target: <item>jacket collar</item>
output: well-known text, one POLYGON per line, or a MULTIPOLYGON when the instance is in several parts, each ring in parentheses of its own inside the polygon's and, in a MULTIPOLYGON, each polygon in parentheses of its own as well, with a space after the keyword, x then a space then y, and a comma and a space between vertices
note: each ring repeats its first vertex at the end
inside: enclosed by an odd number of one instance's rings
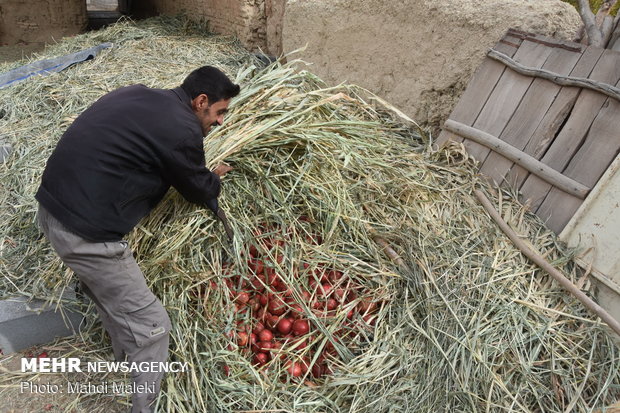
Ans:
POLYGON ((179 86, 171 90, 178 96, 179 100, 180 100, 190 106, 191 106, 191 100, 188 94, 179 86))

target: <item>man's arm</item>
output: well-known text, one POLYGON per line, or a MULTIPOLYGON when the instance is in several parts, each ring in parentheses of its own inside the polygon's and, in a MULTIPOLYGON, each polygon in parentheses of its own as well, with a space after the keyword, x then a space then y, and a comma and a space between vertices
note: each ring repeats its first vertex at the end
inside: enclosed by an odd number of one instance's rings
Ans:
POLYGON ((206 168, 204 151, 202 145, 202 141, 189 138, 183 141, 168 153, 163 155, 163 173, 164 177, 184 198, 190 202, 201 205, 205 205, 208 200, 216 198, 220 192, 220 176, 222 176, 230 170, 228 166, 220 165, 215 168, 213 172, 206 168))

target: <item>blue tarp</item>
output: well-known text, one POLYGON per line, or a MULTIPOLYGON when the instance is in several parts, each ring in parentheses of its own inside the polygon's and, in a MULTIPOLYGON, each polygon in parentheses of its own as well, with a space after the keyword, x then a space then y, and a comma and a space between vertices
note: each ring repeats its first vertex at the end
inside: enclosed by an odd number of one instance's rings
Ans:
POLYGON ((8 72, 0 74, 0 89, 10 86, 35 75, 46 76, 61 71, 74 64, 92 59, 102 50, 113 46, 113 43, 104 43, 94 47, 71 54, 51 59, 43 60, 14 69, 8 72))

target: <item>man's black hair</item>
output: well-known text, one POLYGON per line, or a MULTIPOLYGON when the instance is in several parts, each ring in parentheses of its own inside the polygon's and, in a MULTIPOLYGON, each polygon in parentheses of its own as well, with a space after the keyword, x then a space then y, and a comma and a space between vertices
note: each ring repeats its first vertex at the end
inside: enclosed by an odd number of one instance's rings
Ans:
POLYGON ((240 90, 239 85, 234 84, 223 72, 216 68, 211 66, 203 66, 193 71, 186 77, 181 86, 184 91, 193 99, 201 94, 206 94, 209 100, 210 105, 218 101, 232 98, 238 95, 240 90))

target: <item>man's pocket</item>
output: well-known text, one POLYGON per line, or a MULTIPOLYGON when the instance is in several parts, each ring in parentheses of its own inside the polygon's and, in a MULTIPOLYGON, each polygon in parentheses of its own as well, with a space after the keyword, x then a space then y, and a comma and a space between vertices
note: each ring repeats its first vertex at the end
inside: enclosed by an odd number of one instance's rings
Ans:
POLYGON ((123 240, 116 242, 104 242, 102 243, 106 252, 105 255, 111 258, 117 258, 119 259, 124 257, 126 252, 129 250, 127 241, 123 240))
POLYGON ((124 312, 123 316, 128 327, 138 347, 146 346, 159 340, 169 334, 171 327, 171 323, 168 315, 164 307, 158 299, 154 297, 153 301, 141 308, 128 312, 124 312))

